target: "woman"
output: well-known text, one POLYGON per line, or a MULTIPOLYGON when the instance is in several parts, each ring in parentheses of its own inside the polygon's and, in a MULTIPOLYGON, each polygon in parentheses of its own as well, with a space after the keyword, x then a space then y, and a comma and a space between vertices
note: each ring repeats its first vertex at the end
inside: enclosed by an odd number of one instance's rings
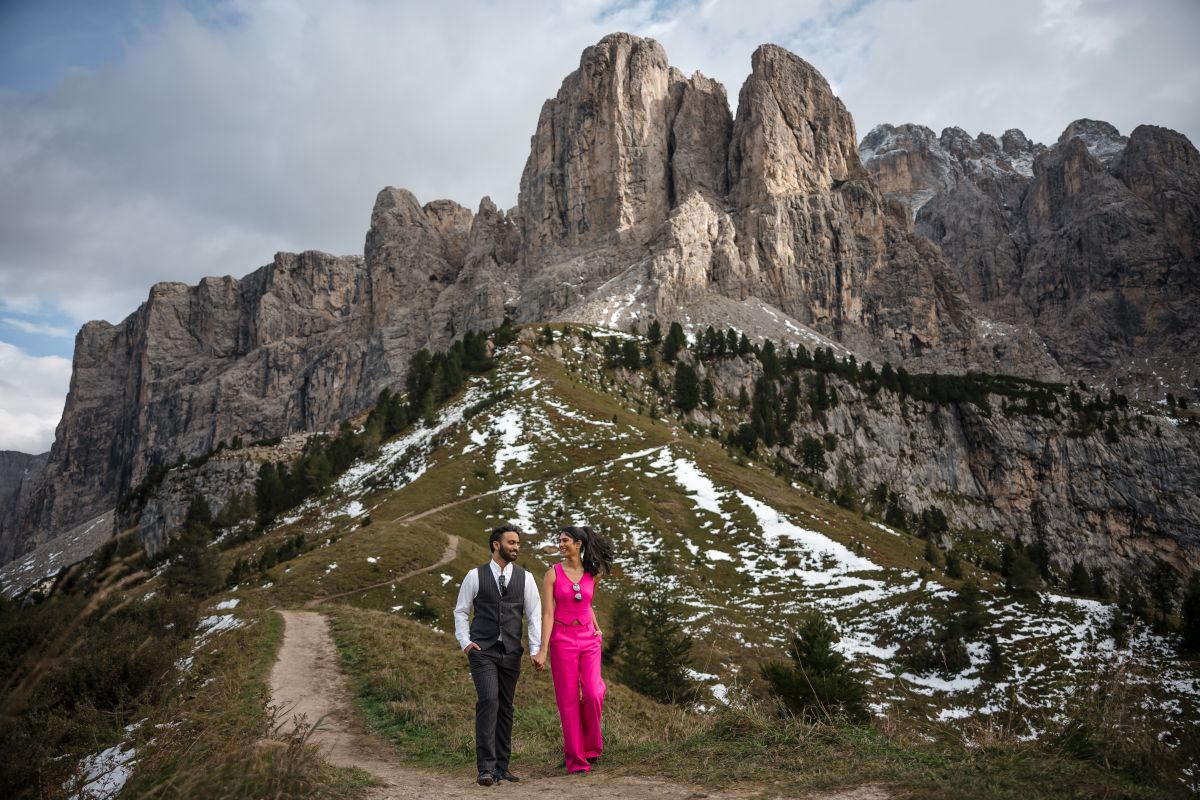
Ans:
POLYGON ((546 572, 543 581, 543 612, 541 649, 533 659, 539 669, 543 669, 548 655, 563 732, 564 764, 569 774, 586 774, 598 759, 603 747, 601 728, 602 709, 606 688, 600 674, 602 633, 591 602, 597 577, 611 570, 612 550, 607 540, 587 526, 567 526, 559 531, 559 548, 564 560, 546 572))

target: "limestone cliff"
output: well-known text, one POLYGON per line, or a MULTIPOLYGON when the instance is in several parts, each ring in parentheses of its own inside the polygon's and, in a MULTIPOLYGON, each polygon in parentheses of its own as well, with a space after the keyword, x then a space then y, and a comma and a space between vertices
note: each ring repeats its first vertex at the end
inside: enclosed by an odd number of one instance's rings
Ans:
MULTIPOLYGON (((119 324, 88 322, 77 337, 71 389, 52 451, 15 491, 0 495, 0 560, 12 558, 61 531, 98 518, 159 466, 210 452, 220 444, 326 429, 370 406, 382 388, 401 384, 409 358, 420 347, 441 348, 468 330, 492 329, 507 315, 522 323, 561 319, 628 327, 650 318, 737 329, 877 362, 905 360, 912 369, 1012 371, 1044 378, 1079 369, 1102 376, 1123 358, 1144 357, 1137 370, 1182 376, 1198 350, 1194 322, 1200 160, 1186 139, 1163 129, 1140 127, 1126 140, 1103 123, 1080 121, 1052 149, 1033 144, 1017 130, 997 138, 948 129, 939 138, 917 125, 875 130, 859 148, 851 115, 815 67, 776 45, 756 49, 733 118, 725 88, 698 72, 688 77, 671 66, 657 41, 616 33, 589 47, 538 116, 515 207, 505 212, 485 197, 474 212, 448 199, 422 203, 405 189, 385 188, 376 199, 361 257, 286 253, 244 278, 206 278, 197 285, 159 284, 140 308, 119 324)), ((167 536, 185 498, 208 480, 215 495, 231 495, 249 485, 253 458, 238 466, 215 462, 192 477, 168 480, 147 506, 144 539, 151 549, 167 536)))
POLYGON ((938 137, 922 126, 879 126, 864 139, 859 149, 871 174, 889 195, 907 203, 915 214, 915 230, 939 246, 946 263, 959 275, 977 314, 1037 334, 1058 366, 1068 375, 1124 388, 1130 395, 1159 400, 1167 391, 1188 395, 1195 389, 1194 363, 1197 347, 1195 300, 1200 289, 1197 243, 1200 239, 1200 156, 1187 138, 1166 129, 1142 125, 1126 138, 1106 122, 1079 119, 1068 126, 1053 147, 1031 144, 1020 131, 1010 130, 999 140, 984 133, 973 139, 960 129, 948 128, 938 137))

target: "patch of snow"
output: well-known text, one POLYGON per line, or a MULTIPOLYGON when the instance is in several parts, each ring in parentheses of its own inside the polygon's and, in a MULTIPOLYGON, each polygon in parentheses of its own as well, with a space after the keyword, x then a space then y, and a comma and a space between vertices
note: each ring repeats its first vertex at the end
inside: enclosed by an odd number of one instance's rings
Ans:
POLYGON ((970 691, 979 687, 982 681, 980 678, 968 678, 961 676, 956 676, 952 678, 943 678, 939 676, 920 676, 908 672, 904 672, 898 676, 903 681, 935 691, 949 693, 970 691))
POLYGON ((208 616, 197 623, 197 632, 193 652, 198 649, 212 636, 225 631, 243 627, 244 623, 232 615, 208 616))
POLYGON ((664 450, 660 456, 651 466, 658 468, 671 468, 676 482, 688 492, 690 497, 697 506, 719 516, 725 515, 719 502, 725 493, 720 492, 709 478, 692 462, 683 458, 677 458, 672 461, 668 451, 664 450))
POLYGON ((499 434, 499 441, 500 445, 494 457, 493 468, 497 475, 501 474, 506 464, 512 462, 519 464, 528 463, 532 457, 532 443, 516 444, 523 434, 523 420, 519 409, 510 408, 505 410, 503 414, 493 420, 492 427, 495 432, 499 434))
MULTIPOLYGON (((131 775, 133 766, 136 762, 136 748, 121 743, 80 760, 79 769, 85 782, 78 792, 71 794, 71 800, 109 800, 116 797, 121 791, 131 775)), ((73 781, 69 781, 63 788, 69 790, 73 781)))

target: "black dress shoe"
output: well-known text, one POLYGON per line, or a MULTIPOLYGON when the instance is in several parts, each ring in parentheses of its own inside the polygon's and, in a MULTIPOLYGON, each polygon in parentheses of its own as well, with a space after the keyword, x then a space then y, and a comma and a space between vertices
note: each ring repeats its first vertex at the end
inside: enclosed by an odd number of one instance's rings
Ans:
POLYGON ((600 760, 600 756, 593 756, 586 759, 588 763, 594 765, 600 760))
POLYGON ((497 768, 494 772, 494 775, 497 782, 502 781, 517 782, 521 781, 519 777, 513 774, 506 769, 501 769, 497 768))
POLYGON ((494 773, 485 771, 486 772, 480 772, 477 779, 477 783, 482 786, 492 786, 496 781, 494 773))

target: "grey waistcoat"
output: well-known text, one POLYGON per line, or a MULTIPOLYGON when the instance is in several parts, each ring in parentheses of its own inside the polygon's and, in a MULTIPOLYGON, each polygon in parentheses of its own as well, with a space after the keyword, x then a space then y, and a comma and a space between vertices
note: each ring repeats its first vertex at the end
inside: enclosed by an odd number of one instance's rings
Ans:
POLYGON ((470 628, 470 639, 485 649, 499 641, 506 653, 522 653, 521 634, 524 611, 524 591, 526 571, 519 566, 513 565, 512 577, 506 588, 505 596, 501 597, 497 583, 487 563, 477 569, 479 590, 474 600, 473 608, 474 612, 470 628))

